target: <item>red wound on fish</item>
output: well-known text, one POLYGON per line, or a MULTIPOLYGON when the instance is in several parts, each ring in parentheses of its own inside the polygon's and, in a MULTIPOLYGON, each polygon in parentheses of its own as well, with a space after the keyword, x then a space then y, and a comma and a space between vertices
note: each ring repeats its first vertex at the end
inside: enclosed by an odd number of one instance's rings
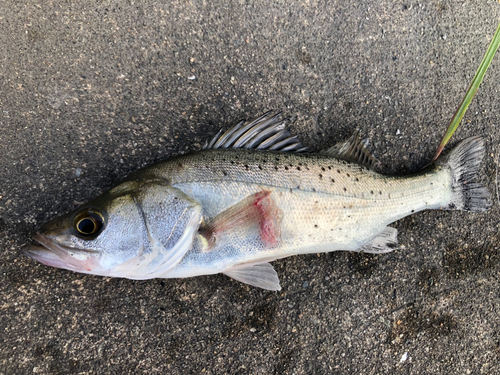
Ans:
POLYGON ((255 205, 258 209, 260 214, 259 227, 260 225, 260 235, 265 244, 269 246, 274 246, 277 244, 280 234, 280 226, 282 218, 282 212, 276 205, 270 196, 270 191, 263 191, 255 194, 255 205))
POLYGON ((227 231, 243 229, 243 228, 257 225, 260 237, 266 246, 273 246, 277 245, 280 235, 280 226, 282 218, 282 213, 270 196, 271 191, 261 191, 250 196, 233 206, 223 211, 204 227, 200 229, 199 233, 208 241, 209 246, 208 250, 211 250, 215 244, 218 236, 227 231))

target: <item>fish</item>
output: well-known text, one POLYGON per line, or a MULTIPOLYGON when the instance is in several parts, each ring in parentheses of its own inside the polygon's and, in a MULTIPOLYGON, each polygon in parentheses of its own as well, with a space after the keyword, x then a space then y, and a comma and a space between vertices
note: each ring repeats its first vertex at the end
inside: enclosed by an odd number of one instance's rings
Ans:
POLYGON ((480 212, 488 210, 491 204, 489 190, 475 180, 486 148, 482 138, 477 136, 464 140, 449 153, 417 173, 393 176, 378 173, 379 162, 370 149, 369 141, 356 132, 347 140, 317 153, 309 153, 296 136, 292 135, 279 115, 269 112, 253 120, 241 121, 225 132, 221 131, 199 151, 169 158, 134 172, 115 187, 76 209, 44 224, 33 238, 38 243, 27 245, 24 251, 25 255, 46 265, 87 274, 143 280, 157 278, 183 278, 222 273, 240 282, 271 291, 281 290, 278 276, 270 262, 289 256, 342 250, 381 254, 398 249, 397 230, 387 225, 404 217, 423 210, 435 209, 480 212))

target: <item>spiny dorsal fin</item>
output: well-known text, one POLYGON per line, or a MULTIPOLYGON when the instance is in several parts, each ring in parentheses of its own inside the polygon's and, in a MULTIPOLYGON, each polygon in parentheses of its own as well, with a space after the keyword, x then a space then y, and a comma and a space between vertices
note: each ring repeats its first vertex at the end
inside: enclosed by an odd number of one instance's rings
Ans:
POLYGON ((321 151, 322 154, 326 154, 339 159, 360 164, 373 170, 379 163, 377 159, 372 154, 368 149, 369 141, 367 138, 362 140, 360 139, 359 130, 356 130, 352 136, 347 141, 338 143, 331 148, 321 151))
POLYGON ((219 131, 215 137, 202 148, 204 149, 241 148, 262 150, 266 150, 288 152, 301 152, 307 150, 300 142, 296 136, 292 136, 286 127, 286 119, 281 121, 281 113, 273 113, 270 111, 251 121, 241 121, 225 132, 219 131))

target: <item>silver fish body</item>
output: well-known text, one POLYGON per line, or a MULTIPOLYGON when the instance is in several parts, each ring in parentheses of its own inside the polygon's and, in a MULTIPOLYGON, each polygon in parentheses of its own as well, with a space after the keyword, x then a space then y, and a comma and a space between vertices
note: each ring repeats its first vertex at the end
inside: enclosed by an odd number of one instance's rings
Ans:
MULTIPOLYGON (((489 207, 488 191, 473 181, 485 149, 480 138, 467 139, 448 155, 419 173, 403 176, 380 175, 369 168, 366 155, 353 155, 339 147, 325 155, 257 150, 253 147, 219 148, 227 144, 230 135, 218 137, 219 145, 213 141, 210 149, 165 160, 136 172, 115 188, 71 213, 45 225, 36 238, 43 246, 32 245, 26 250, 27 255, 46 264, 80 272, 137 279, 190 277, 200 275, 223 273, 237 280, 266 289, 276 290, 280 289, 278 277, 269 262, 293 255, 344 250, 380 253, 391 251, 396 247, 396 231, 386 226, 403 217, 425 209, 454 209, 482 211, 489 207), (364 160, 363 165, 341 159, 364 160)), ((260 126, 254 137, 273 127, 277 136, 280 124, 267 119, 267 127, 258 122, 253 127, 260 126)), ((232 142, 245 137, 236 133, 232 142)), ((362 143, 350 140, 362 151, 362 143)), ((246 145, 252 138, 246 134, 246 145)), ((261 137, 260 144, 269 138, 261 137)))

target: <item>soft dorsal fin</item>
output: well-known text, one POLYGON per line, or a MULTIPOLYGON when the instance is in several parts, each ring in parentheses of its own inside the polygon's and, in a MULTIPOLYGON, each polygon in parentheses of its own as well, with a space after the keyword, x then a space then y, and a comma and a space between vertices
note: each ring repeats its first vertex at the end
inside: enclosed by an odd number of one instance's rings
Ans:
POLYGON ((373 169, 379 164, 378 160, 372 154, 368 149, 369 141, 367 138, 362 140, 360 139, 359 130, 356 130, 350 138, 344 142, 341 142, 328 149, 320 151, 321 153, 329 155, 338 159, 345 160, 351 162, 357 163, 366 167, 373 169))
POLYGON ((233 267, 223 272, 226 275, 238 281, 257 287, 268 290, 275 291, 281 290, 278 275, 270 263, 260 263, 256 264, 247 264, 233 267))
POLYGON ((263 150, 290 152, 301 152, 307 150, 300 142, 296 136, 292 136, 286 127, 286 120, 281 120, 281 113, 273 113, 270 111, 252 121, 241 121, 225 132, 219 131, 215 137, 208 143, 206 143, 203 149, 241 148, 263 150))

